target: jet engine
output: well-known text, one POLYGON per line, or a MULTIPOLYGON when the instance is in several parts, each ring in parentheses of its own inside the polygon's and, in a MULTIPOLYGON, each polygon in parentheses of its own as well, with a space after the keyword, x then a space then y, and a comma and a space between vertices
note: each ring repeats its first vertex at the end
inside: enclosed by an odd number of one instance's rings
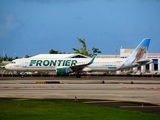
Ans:
POLYGON ((56 70, 56 74, 59 75, 68 75, 69 73, 69 69, 67 68, 57 68, 56 70))

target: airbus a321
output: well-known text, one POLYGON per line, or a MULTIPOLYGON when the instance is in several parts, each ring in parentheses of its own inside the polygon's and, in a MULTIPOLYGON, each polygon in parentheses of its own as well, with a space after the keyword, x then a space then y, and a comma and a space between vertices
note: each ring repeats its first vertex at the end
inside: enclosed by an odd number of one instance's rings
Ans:
POLYGON ((146 57, 150 42, 150 39, 146 38, 147 39, 143 39, 141 42, 135 49, 128 58, 95 58, 97 57, 89 58, 63 58, 57 59, 59 58, 54 59, 49 57, 39 58, 33 58, 35 57, 16 59, 11 62, 12 63, 7 64, 5 68, 9 70, 18 71, 55 71, 57 75, 67 75, 71 73, 75 73, 77 78, 81 77, 80 73, 85 72, 90 72, 94 71, 101 72, 114 71, 128 69, 139 66, 151 63, 151 61, 146 57))

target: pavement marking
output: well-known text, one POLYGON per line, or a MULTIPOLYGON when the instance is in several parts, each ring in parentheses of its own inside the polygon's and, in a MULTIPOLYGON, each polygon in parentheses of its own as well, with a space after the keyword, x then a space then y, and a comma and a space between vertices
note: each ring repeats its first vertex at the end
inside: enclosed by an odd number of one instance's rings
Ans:
POLYGON ((160 87, 123 87, 126 89, 132 89, 137 90, 135 89, 140 90, 160 90, 160 87))
POLYGON ((120 106, 120 108, 160 108, 160 106, 120 106))
POLYGON ((112 103, 118 102, 116 103, 121 102, 123 101, 89 101, 87 102, 82 102, 85 103, 109 103, 114 102, 112 103))
POLYGON ((41 85, 39 86, 0 86, 0 89, 28 89, 33 88, 37 89, 35 88, 39 89, 43 89, 47 88, 50 89, 48 88, 53 89, 61 89, 65 87, 59 86, 45 86, 41 85))

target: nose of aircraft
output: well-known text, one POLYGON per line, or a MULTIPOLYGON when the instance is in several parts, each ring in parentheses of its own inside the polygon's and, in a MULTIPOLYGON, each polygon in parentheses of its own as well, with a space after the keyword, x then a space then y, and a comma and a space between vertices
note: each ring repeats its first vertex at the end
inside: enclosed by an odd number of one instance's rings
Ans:
POLYGON ((11 68, 10 67, 10 65, 8 64, 4 67, 7 69, 11 68))

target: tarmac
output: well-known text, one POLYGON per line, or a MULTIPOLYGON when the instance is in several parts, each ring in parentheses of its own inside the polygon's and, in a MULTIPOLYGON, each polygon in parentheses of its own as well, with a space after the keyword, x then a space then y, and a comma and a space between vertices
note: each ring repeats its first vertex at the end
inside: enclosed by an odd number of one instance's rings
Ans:
POLYGON ((86 104, 91 104, 105 106, 121 108, 121 109, 138 110, 144 112, 156 114, 160 114, 160 78, 143 78, 123 77, 125 78, 119 77, 92 77, 88 78, 86 76, 81 78, 76 79, 75 77, 26 77, 22 78, 18 77, 0 77, 0 99, 7 99, 9 98, 14 99, 28 99, 51 100, 61 100, 79 102, 86 104))

